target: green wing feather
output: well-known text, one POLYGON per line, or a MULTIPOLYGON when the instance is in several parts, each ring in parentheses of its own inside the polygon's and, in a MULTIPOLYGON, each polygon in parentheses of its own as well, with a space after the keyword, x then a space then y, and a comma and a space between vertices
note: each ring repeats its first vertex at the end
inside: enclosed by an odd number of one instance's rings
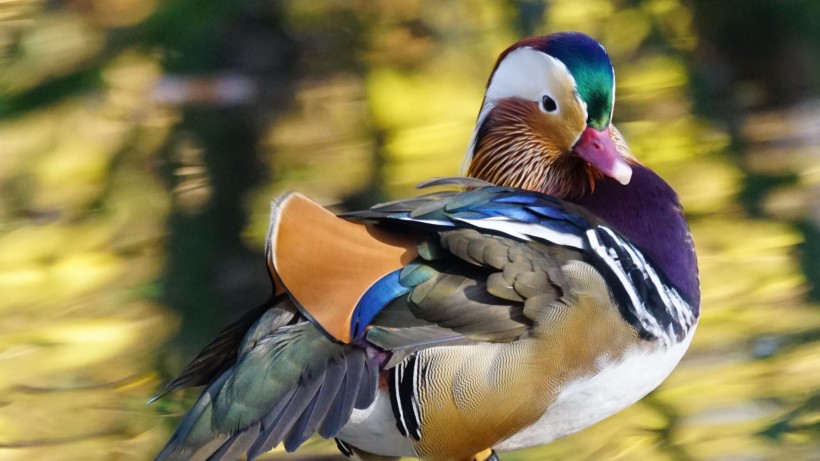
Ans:
POLYGON ((285 325, 294 319, 295 312, 288 309, 289 301, 284 295, 272 299, 245 314, 239 319, 224 329, 182 370, 178 376, 166 385, 164 390, 150 399, 148 403, 152 403, 167 394, 178 390, 205 385, 210 383, 235 362, 241 345, 249 329, 267 312, 272 311, 276 313, 275 319, 276 325, 269 325, 270 331, 285 325))
POLYGON ((307 321, 282 326, 281 309, 270 309, 262 315, 246 335, 240 347, 236 362, 209 385, 156 460, 232 460, 246 451, 250 460, 281 443, 290 451, 294 450, 315 432, 325 437, 333 437, 348 420, 354 408, 367 408, 375 398, 378 376, 378 367, 362 348, 333 342, 307 321))

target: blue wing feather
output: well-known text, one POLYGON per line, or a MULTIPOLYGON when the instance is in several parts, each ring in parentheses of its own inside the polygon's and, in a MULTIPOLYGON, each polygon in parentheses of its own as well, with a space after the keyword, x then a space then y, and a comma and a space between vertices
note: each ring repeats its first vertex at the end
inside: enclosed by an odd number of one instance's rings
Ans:
POLYGON ((529 194, 524 192, 519 194, 511 194, 504 196, 497 197, 494 201, 498 203, 507 203, 521 205, 528 205, 538 203, 542 203, 547 200, 549 200, 548 196, 541 195, 539 196, 533 194, 529 194))
POLYGON ((402 295, 409 293, 411 288, 404 285, 400 282, 400 278, 401 270, 396 270, 385 275, 370 287, 364 294, 357 304, 352 315, 351 325, 350 326, 352 338, 357 338, 362 334, 370 323, 383 308, 391 301, 402 295))
POLYGON ((498 210, 494 210, 497 215, 500 216, 506 217, 513 220, 528 223, 538 223, 542 220, 539 216, 531 212, 525 208, 511 208, 498 210))
POLYGON ((529 205, 525 207, 532 212, 548 219, 565 220, 571 222, 580 228, 585 228, 590 226, 589 221, 575 214, 567 212, 565 209, 554 206, 534 205, 529 205))

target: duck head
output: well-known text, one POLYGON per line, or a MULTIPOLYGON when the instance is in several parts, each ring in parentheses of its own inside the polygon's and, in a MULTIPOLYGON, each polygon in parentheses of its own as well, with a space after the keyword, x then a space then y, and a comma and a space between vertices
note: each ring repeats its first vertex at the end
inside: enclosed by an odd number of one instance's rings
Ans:
POLYGON ((613 67, 604 48, 592 38, 582 33, 566 32, 520 40, 501 54, 491 75, 465 163, 466 175, 501 185, 524 188, 567 199, 577 199, 594 188, 596 180, 607 176, 627 185, 633 173, 629 163, 636 163, 616 129, 611 124, 615 93, 613 67))

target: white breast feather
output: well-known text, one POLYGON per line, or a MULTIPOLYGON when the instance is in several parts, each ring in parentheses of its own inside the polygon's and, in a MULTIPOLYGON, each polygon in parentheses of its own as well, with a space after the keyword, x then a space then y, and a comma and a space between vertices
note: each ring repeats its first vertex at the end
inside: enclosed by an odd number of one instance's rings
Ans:
POLYGON ((658 386, 671 373, 685 353, 694 334, 694 326, 685 339, 669 348, 661 347, 651 351, 636 349, 628 352, 621 361, 602 364, 600 372, 569 384, 560 394, 544 415, 535 423, 494 447, 497 451, 508 451, 542 445, 569 434, 579 431, 620 411, 636 402, 658 386))

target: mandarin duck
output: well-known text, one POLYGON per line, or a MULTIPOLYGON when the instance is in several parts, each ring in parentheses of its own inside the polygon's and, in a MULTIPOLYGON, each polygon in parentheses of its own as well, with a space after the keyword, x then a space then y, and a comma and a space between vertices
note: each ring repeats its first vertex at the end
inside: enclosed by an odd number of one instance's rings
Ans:
POLYGON ((677 195, 667 183, 633 157, 618 130, 611 123, 614 99, 614 71, 605 49, 591 38, 581 33, 560 33, 520 40, 501 54, 490 77, 465 162, 466 177, 431 180, 423 185, 454 188, 338 216, 296 193, 274 200, 265 255, 274 290, 271 299, 227 328, 167 386, 168 391, 205 384, 205 389, 156 460, 233 460, 244 453, 250 460, 280 444, 292 452, 315 433, 336 440, 339 450, 352 460, 373 461, 411 457, 439 461, 484 461, 498 458, 498 452, 540 445, 582 429, 629 406, 658 386, 678 363, 690 343, 699 316, 699 282, 692 240, 677 195))

